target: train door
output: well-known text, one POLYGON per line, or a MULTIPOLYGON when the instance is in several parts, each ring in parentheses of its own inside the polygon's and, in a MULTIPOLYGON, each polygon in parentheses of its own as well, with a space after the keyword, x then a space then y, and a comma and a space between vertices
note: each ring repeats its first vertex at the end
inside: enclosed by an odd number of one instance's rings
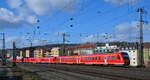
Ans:
POLYGON ((49 64, 50 62, 51 58, 49 58, 49 64))
POLYGON ((80 65, 80 57, 78 57, 79 61, 78 59, 79 62, 78 62, 80 65))
POLYGON ((78 62, 78 57, 76 59, 77 61, 77 65, 79 61, 78 62))
POLYGON ((41 59, 41 58, 37 58, 38 62, 39 64, 41 59))
POLYGON ((53 58, 53 63, 56 63, 56 57, 53 58))
POLYGON ((60 64, 61 62, 61 57, 60 59, 60 64))
POLYGON ((106 65, 107 63, 107 56, 104 56, 104 61, 106 65))

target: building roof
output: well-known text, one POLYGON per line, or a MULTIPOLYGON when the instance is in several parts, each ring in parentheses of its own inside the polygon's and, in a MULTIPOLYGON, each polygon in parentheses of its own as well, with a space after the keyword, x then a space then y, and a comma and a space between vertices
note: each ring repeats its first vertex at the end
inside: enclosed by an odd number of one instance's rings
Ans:
POLYGON ((150 42, 146 42, 148 43, 144 43, 144 48, 150 48, 150 42))
POLYGON ((76 48, 92 48, 96 46, 96 44, 88 44, 84 45, 80 45, 76 48))

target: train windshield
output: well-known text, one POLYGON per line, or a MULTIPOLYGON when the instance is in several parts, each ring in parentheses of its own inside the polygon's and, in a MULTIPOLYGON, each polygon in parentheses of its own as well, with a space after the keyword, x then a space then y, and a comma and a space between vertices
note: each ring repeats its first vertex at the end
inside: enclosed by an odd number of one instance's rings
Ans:
POLYGON ((127 53, 123 52, 122 53, 123 57, 125 60, 129 60, 129 55, 127 53))

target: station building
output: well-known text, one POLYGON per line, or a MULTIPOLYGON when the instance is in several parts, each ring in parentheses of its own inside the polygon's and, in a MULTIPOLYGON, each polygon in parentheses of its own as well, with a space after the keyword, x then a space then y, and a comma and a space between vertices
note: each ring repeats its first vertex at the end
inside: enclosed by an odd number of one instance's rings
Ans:
POLYGON ((73 55, 82 55, 89 54, 93 54, 95 52, 93 51, 96 47, 96 44, 82 44, 84 45, 79 45, 75 48, 73 53, 75 54, 73 55))
POLYGON ((52 48, 50 53, 52 57, 56 57, 60 56, 60 48, 59 47, 56 47, 52 48))

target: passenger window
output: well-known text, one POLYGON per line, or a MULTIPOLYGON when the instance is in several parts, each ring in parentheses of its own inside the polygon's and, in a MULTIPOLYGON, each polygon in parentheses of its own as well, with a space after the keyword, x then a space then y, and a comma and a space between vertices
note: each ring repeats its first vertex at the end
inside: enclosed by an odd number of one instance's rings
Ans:
POLYGON ((93 59, 94 61, 94 56, 93 59))
POLYGON ((90 60, 89 56, 88 59, 89 60, 90 60))
POLYGON ((109 55, 108 59, 110 60, 111 58, 109 55))
POLYGON ((101 58, 102 57, 99 57, 99 61, 101 58))
POLYGON ((95 57, 95 60, 97 60, 97 57, 95 57))
POLYGON ((120 56, 118 54, 117 59, 120 59, 120 56))
POLYGON ((115 59, 115 56, 112 56, 112 59, 115 59))
POLYGON ((91 56, 90 59, 91 60, 92 60, 91 56))

